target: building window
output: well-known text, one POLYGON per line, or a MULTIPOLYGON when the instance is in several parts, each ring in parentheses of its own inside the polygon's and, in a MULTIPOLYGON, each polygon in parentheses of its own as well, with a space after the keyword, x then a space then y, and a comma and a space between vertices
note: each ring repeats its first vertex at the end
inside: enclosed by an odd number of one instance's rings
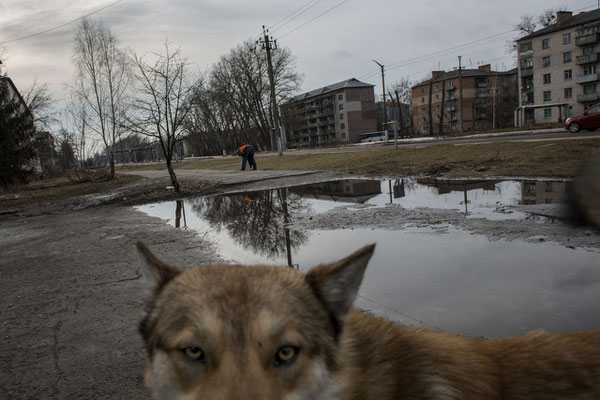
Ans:
POLYGON ((544 91, 543 93, 543 97, 544 101, 551 101, 551 91, 544 91))
POLYGON ((544 84, 548 84, 551 83, 551 75, 549 72, 548 74, 544 74, 543 77, 543 82, 544 84))
POLYGON ((571 80, 572 78, 572 70, 564 70, 564 80, 571 80))
POLYGON ((571 43, 571 33, 565 33, 567 34, 563 34, 563 44, 567 44, 571 43))
POLYGON ((567 98, 572 98, 572 88, 565 88, 564 91, 564 97, 567 98))
POLYGON ((339 110, 343 110, 344 109, 344 105, 343 104, 339 104, 339 110))
POLYGON ((584 95, 587 95, 596 93, 596 84, 592 84, 590 85, 584 85, 583 89, 584 95))
POLYGON ((571 51, 563 53, 563 62, 568 62, 572 61, 572 52, 571 51))
POLYGON ((549 38, 547 39, 543 39, 542 42, 542 48, 544 49, 548 49, 550 47, 549 38))
POLYGON ((551 182, 546 182, 545 185, 545 191, 548 192, 553 192, 553 183, 551 182))
POLYGON ((345 129, 345 123, 340 123, 340 129, 345 129))
POLYGON ((425 99, 423 96, 421 99, 421 103, 425 103, 425 99))
POLYGON ((343 100, 343 94, 338 94, 338 100, 343 100))
POLYGON ((435 96, 435 100, 439 100, 439 95, 436 94, 435 96))
POLYGON ((339 114, 339 119, 342 120, 344 119, 344 114, 342 113, 339 114))
POLYGON ((530 40, 529 42, 525 42, 520 44, 520 51, 522 52, 531 51, 532 49, 532 43, 530 40))
POLYGON ((422 132, 426 132, 427 130, 426 126, 422 126, 421 130, 422 132))
POLYGON ((346 138, 346 134, 347 133, 343 132, 341 134, 342 139, 345 139, 346 138))
POLYGON ((551 66, 550 65, 550 56, 547 56, 543 57, 543 67, 551 66))
POLYGON ((426 118, 424 117, 422 117, 422 121, 425 122, 426 122, 426 118))
POLYGON ((422 113, 425 113, 426 112, 426 108, 424 107, 422 107, 421 110, 422 113))
POLYGON ((590 65, 586 66, 585 66, 583 70, 583 75, 588 75, 595 74, 597 69, 595 64, 590 65))
POLYGON ((583 49, 583 54, 586 55, 591 55, 595 53, 595 47, 591 46, 593 47, 587 47, 583 49))
POLYGON ((434 90, 436 90, 437 92, 438 88, 438 84, 435 84, 434 86, 434 90))
POLYGON ((552 109, 550 108, 546 108, 548 109, 544 109, 544 118, 551 118, 552 116, 552 109))
POLYGON ((421 89, 421 93, 424 93, 425 89, 423 86, 421 89))

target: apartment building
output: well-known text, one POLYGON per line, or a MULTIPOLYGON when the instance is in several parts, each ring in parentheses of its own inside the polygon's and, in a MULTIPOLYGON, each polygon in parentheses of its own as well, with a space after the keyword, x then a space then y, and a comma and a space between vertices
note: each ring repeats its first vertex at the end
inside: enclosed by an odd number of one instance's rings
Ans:
POLYGON ((432 78, 418 84, 411 88, 413 120, 415 135, 441 135, 454 133, 462 131, 482 130, 494 128, 510 127, 514 125, 514 111, 517 105, 517 74, 516 69, 507 72, 491 71, 491 65, 481 65, 478 69, 466 69, 450 71, 432 71, 432 78), (462 93, 462 113, 461 110, 461 91, 462 93))
POLYGON ((360 142, 361 134, 376 132, 376 114, 374 96, 374 85, 353 78, 333 84, 296 96, 281 106, 282 122, 286 132, 287 147, 303 147, 339 143, 353 143, 360 142))
POLYGON ((597 70, 600 59, 600 9, 584 12, 574 15, 568 11, 558 12, 556 23, 516 40, 518 53, 519 107, 519 125, 562 122, 569 115, 580 113, 590 106, 599 102, 598 89, 599 74, 597 70))

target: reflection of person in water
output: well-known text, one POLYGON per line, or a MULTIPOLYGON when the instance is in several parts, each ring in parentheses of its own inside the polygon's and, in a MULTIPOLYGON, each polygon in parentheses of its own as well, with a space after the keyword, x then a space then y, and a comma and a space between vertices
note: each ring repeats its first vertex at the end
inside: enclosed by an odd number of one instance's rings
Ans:
POLYGON ((237 150, 237 155, 242 157, 242 163, 241 170, 245 170, 246 168, 246 161, 249 161, 248 162, 252 168, 252 169, 256 170, 257 168, 256 162, 254 158, 254 149, 252 145, 247 144, 242 146, 237 150))

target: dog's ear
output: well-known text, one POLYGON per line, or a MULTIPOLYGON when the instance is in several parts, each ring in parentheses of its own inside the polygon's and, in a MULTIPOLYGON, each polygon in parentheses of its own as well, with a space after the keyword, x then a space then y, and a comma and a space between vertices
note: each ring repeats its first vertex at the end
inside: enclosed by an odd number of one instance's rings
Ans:
POLYGON ((315 267, 306 274, 306 279, 316 295, 323 304, 329 313, 336 330, 340 330, 344 320, 357 295, 368 262, 374 252, 375 244, 365 247, 345 258, 333 264, 315 267))
POLYGON ((158 292, 164 285, 177 276, 180 272, 176 269, 166 264, 159 259, 149 250, 147 246, 140 242, 137 242, 137 248, 139 253, 145 261, 147 267, 144 276, 149 277, 148 281, 150 281, 154 292, 158 292))

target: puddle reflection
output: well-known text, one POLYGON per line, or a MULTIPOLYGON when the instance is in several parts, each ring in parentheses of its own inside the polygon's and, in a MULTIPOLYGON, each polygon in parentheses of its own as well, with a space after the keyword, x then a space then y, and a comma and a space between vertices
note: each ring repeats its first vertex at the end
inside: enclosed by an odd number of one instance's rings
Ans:
POLYGON ((279 259, 285 256, 288 266, 293 266, 292 251, 305 243, 306 239, 306 233, 295 230, 289 228, 290 214, 297 214, 307 207, 301 197, 288 197, 288 189, 278 189, 269 191, 239 194, 235 195, 199 198, 189 201, 189 205, 199 219, 204 219, 217 234, 225 230, 231 240, 245 249, 249 249, 254 253, 269 259, 279 259))
POLYGON ((292 223, 301 216, 305 218, 338 207, 382 207, 393 202, 407 208, 427 207, 457 210, 472 217, 492 219, 522 218, 523 214, 501 212, 502 207, 517 204, 544 204, 566 201, 571 183, 562 181, 446 181, 405 178, 386 180, 348 180, 258 192, 242 193, 143 206, 138 208, 151 215, 167 219, 175 226, 192 228, 212 241, 222 258, 237 263, 286 265, 304 269, 344 257, 364 245, 377 242, 377 249, 367 271, 357 305, 405 324, 422 326, 474 336, 494 337, 520 334, 532 329, 559 331, 600 329, 600 252, 565 248, 556 244, 494 241, 453 228, 446 234, 435 233, 431 230, 414 228, 398 231, 378 229, 340 229, 327 231, 294 229, 292 223))

